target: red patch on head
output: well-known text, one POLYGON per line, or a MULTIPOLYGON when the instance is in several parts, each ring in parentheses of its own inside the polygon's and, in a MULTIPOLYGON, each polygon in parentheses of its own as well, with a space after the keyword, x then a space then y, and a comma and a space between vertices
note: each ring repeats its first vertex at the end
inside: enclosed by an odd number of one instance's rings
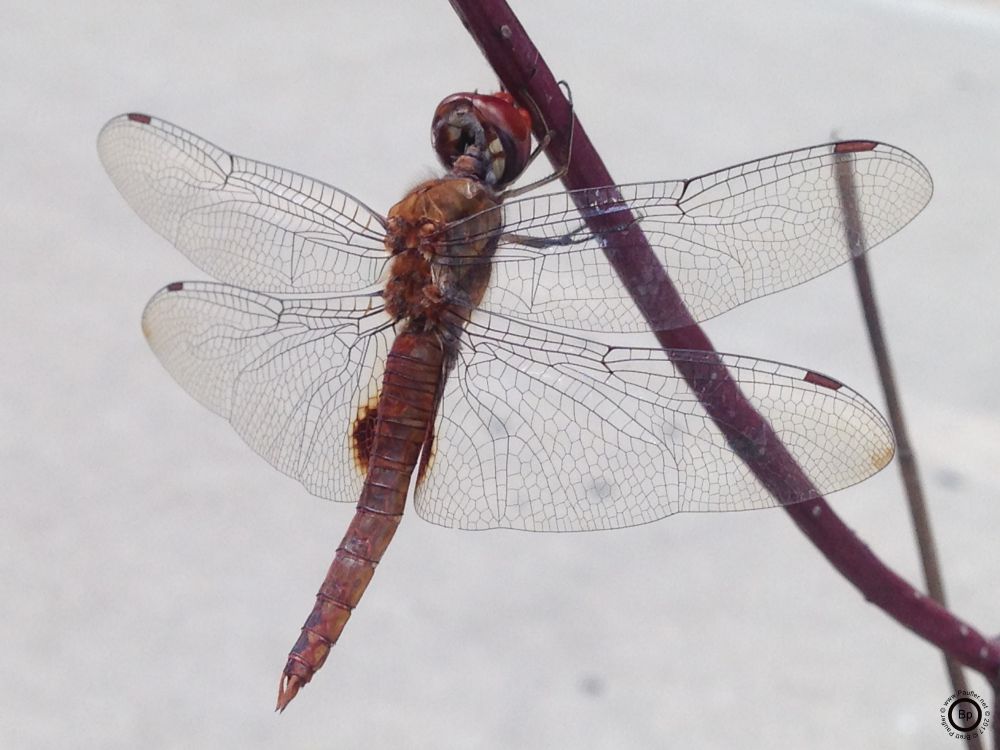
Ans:
POLYGON ((139 113, 130 113, 126 116, 130 121, 137 122, 143 124, 150 124, 152 118, 148 115, 139 113))

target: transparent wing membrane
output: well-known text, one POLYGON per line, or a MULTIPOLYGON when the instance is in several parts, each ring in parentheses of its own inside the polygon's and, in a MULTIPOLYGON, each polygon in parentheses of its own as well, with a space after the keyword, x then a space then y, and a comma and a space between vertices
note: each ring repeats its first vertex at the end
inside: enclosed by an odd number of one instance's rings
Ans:
POLYGON ((351 196, 333 187, 285 169, 233 155, 191 133, 169 123, 143 115, 122 115, 107 123, 98 137, 98 155, 115 185, 138 215, 207 273, 221 281, 269 293, 344 293, 370 289, 378 280, 388 258, 383 246, 384 219, 351 196))
POLYGON ((799 368, 743 356, 679 350, 610 347, 481 313, 470 326, 460 361, 448 382, 438 416, 436 451, 432 470, 417 489, 416 510, 426 519, 441 525, 475 529, 512 528, 539 531, 591 530, 638 525, 682 511, 731 511, 778 506, 778 502, 738 455, 752 449, 760 457, 777 448, 758 432, 737 440, 726 434, 706 411, 678 369, 700 367, 702 379, 731 377, 813 482, 813 489, 784 501, 799 502, 855 484, 879 471, 893 457, 894 443, 890 429, 876 409, 853 390, 829 378, 799 368))
POLYGON ((495 255, 492 284, 481 308, 535 323, 606 332, 665 330, 691 323, 687 315, 668 310, 647 322, 605 258, 604 247, 614 243, 618 254, 630 254, 628 228, 640 227, 654 252, 648 261, 665 267, 695 322, 710 319, 746 302, 803 283, 847 262, 852 257, 838 191, 836 165, 847 160, 857 189, 858 205, 870 249, 900 230, 929 202, 933 184, 925 167, 907 152, 885 144, 871 144, 870 150, 846 153, 835 143, 776 155, 687 180, 631 184, 524 198, 501 205, 506 236, 495 255), (601 217, 606 229, 596 234, 585 225, 583 214, 601 217))
POLYGON ((221 284, 186 282, 168 285, 150 300, 143 315, 143 329, 151 348, 177 382, 204 405, 229 420, 249 446, 279 470, 301 481, 311 493, 339 501, 356 503, 364 474, 356 458, 351 427, 360 410, 379 394, 384 363, 394 334, 388 320, 373 297, 283 300, 221 284))
MULTIPOLYGON (((641 263, 666 268, 694 319, 706 320, 752 299, 802 283, 847 261, 852 256, 837 185, 845 169, 851 172, 867 248, 895 234, 927 204, 933 188, 927 169, 905 151, 880 143, 857 141, 787 152, 686 180, 633 184, 516 199, 502 205, 503 223, 486 298, 472 315, 439 404, 429 471, 416 486, 415 505, 420 516, 443 526, 553 531, 615 528, 645 523, 679 512, 745 510, 804 500, 857 483, 884 467, 894 452, 892 433, 879 413, 858 394, 830 377, 753 357, 678 350, 612 347, 544 326, 611 332, 669 329, 691 320, 676 310, 644 319, 605 258, 605 247, 641 263), (778 467, 787 451, 812 482, 777 500, 764 485, 769 458, 778 467), (749 423, 736 407, 741 392, 759 412, 749 423), (654 252, 646 262, 635 236, 640 229, 654 252)), ((385 219, 343 191, 295 173, 237 156, 169 123, 143 115, 124 115, 109 122, 99 135, 99 154, 114 183, 140 216, 219 282, 171 283, 152 298, 143 315, 143 329, 153 350, 176 380, 204 405, 226 418, 255 451, 317 495, 354 503, 361 490, 364 466, 358 447, 359 430, 368 431, 395 333, 379 293, 347 296, 372 287, 386 268, 385 219)), ((455 244, 439 262, 472 263, 455 244)), ((465 219, 449 226, 438 242, 462 236, 465 219)))

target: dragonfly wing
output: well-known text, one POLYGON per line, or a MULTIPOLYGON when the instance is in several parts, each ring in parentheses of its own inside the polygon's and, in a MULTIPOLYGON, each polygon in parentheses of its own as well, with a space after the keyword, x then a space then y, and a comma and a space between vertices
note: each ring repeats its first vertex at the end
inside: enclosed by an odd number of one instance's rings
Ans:
POLYGON ((852 173, 866 240, 862 252, 898 232, 929 202, 933 184, 925 166, 905 151, 879 142, 845 142, 783 153, 687 180, 633 184, 524 198, 503 204, 505 238, 495 254, 492 282, 481 308, 533 322, 585 330, 615 332, 673 328, 689 324, 688 313, 697 321, 709 319, 753 299, 803 283, 848 261, 852 257, 838 186, 839 173, 852 173), (652 255, 635 252, 629 263, 665 266, 688 311, 665 310, 647 322, 607 261, 603 248, 612 242, 625 246, 614 252, 633 253, 636 221, 651 245, 652 255), (582 220, 587 215, 598 217, 605 227, 596 235, 582 220))
POLYGON ((177 382, 204 405, 229 420, 247 444, 279 470, 301 481, 312 494, 352 503, 359 497, 364 471, 353 424, 376 399, 393 333, 378 297, 349 297, 318 299, 280 299, 222 284, 180 281, 164 288, 149 301, 143 316, 143 331, 152 349, 177 382))
POLYGON ((739 457, 753 451, 763 457, 782 448, 769 441, 766 425, 747 434, 729 435, 705 410, 680 372, 699 367, 701 382, 712 387, 729 377, 764 417, 812 482, 812 486, 784 502, 797 502, 852 485, 877 472, 893 457, 892 432, 876 409, 853 390, 829 378, 794 367, 748 357, 683 350, 608 347, 588 340, 530 327, 508 319, 479 315, 470 322, 459 363, 447 381, 437 421, 433 462, 415 497, 418 514, 437 524, 465 528, 513 528, 541 531, 590 530, 640 525, 681 511, 727 511, 772 507, 780 504, 739 457))
POLYGON ((233 155, 173 124, 144 115, 128 114, 113 119, 104 126, 98 138, 98 153, 112 181, 138 215, 206 272, 221 281, 273 293, 342 293, 368 289, 378 280, 388 256, 383 247, 384 219, 348 194, 326 184, 272 165, 233 155))

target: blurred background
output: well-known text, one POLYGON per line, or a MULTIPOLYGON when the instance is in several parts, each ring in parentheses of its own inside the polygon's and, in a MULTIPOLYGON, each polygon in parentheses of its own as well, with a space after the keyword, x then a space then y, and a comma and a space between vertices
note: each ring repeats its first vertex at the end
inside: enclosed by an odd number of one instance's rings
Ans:
MULTIPOLYGON (((104 121, 125 110, 155 113, 234 151, 320 177, 384 211, 415 183, 437 172, 427 132, 434 105, 454 90, 493 89, 496 81, 447 3, 110 2, 37 4, 7 0, 0 35, 0 222, 2 237, 0 452, 3 518, 0 524, 0 745, 11 748, 256 747, 660 748, 675 740, 687 747, 950 747, 937 712, 950 693, 939 653, 860 598, 781 512, 681 516, 627 531, 569 535, 452 532, 407 515, 370 589, 323 671, 282 717, 272 714, 279 673, 353 509, 319 500, 252 454, 226 423, 203 409, 166 375, 143 341, 138 320, 147 298, 167 281, 201 277, 197 270, 131 213, 97 162, 95 138, 104 121)), ((1000 631, 996 531, 1000 526, 1000 397, 996 337, 1000 83, 1000 9, 995 2, 744 2, 634 2, 612 12, 600 4, 515 2, 514 8, 557 76, 571 82, 578 114, 618 181, 683 177, 838 136, 888 141, 921 157, 935 178, 935 197, 922 216, 872 254, 873 271, 928 494, 952 609, 987 633, 1000 631)), ((849 270, 842 269, 812 283, 739 309, 706 326, 719 349, 800 364, 838 377, 883 406, 849 270)), ((877 478, 830 498, 834 508, 889 566, 923 585, 895 463, 877 478)))

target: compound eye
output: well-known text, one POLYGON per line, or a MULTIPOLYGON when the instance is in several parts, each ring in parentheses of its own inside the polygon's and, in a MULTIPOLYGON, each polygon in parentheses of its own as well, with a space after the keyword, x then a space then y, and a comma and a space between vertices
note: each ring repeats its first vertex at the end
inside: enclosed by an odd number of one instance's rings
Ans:
POLYGON ((455 94, 443 100, 436 110, 433 127, 433 141, 435 150, 446 168, 451 168, 457 158, 467 154, 480 160, 483 171, 480 177, 499 188, 515 180, 525 168, 530 157, 531 137, 531 122, 529 112, 517 105, 510 94, 502 92, 494 95, 484 95, 469 93, 455 94))

